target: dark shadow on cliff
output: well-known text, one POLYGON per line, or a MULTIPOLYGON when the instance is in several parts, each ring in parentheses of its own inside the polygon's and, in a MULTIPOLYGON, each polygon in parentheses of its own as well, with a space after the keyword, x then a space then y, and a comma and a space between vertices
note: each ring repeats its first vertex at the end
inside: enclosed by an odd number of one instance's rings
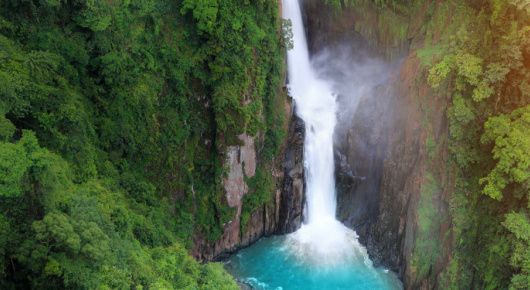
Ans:
POLYGON ((331 82, 337 95, 338 107, 338 121, 334 135, 337 197, 337 218, 349 227, 354 229, 359 235, 361 243, 367 246, 371 256, 376 265, 390 266, 397 263, 398 257, 389 257, 388 252, 379 250, 390 246, 384 241, 378 240, 374 230, 384 213, 380 211, 382 201, 381 189, 385 160, 387 156, 391 133, 398 129, 395 125, 402 111, 392 90, 392 79, 398 72, 401 61, 388 62, 368 48, 360 37, 353 38, 323 49, 313 55, 313 65, 321 76, 331 82))

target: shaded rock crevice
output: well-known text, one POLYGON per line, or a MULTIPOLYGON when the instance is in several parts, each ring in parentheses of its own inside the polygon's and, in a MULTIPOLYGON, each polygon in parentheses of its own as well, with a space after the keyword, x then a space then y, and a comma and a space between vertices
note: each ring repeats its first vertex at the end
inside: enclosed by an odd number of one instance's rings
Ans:
POLYGON ((284 234, 293 232, 299 228, 303 220, 303 211, 305 202, 304 187, 305 189, 304 178, 303 152, 305 133, 305 123, 298 117, 293 114, 293 120, 290 125, 288 142, 283 163, 284 171, 284 180, 281 195, 281 199, 277 232, 279 234, 284 234))

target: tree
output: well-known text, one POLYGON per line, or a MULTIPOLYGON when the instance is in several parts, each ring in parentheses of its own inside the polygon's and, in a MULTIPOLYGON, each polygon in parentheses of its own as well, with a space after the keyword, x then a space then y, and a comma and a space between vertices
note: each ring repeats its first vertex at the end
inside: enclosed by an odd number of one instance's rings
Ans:
POLYGON ((20 196, 23 192, 25 182, 26 172, 31 164, 31 161, 28 157, 23 147, 19 142, 19 144, 0 142, 0 197, 13 197, 20 196))
POLYGON ((484 185, 483 193, 499 201, 503 195, 502 191, 510 184, 516 184, 520 186, 520 194, 515 194, 520 198, 525 196, 529 197, 530 183, 530 150, 530 122, 530 105, 523 108, 518 109, 507 115, 502 115, 490 118, 484 125, 485 131, 482 137, 482 143, 493 143, 493 158, 498 162, 487 176, 480 180, 480 183, 484 185))

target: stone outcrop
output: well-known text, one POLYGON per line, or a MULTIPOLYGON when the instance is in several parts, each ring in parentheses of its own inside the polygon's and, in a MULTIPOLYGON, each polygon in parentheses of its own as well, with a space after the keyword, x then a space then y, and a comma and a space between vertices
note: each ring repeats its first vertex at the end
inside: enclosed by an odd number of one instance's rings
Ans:
POLYGON ((274 168, 272 173, 276 180, 277 187, 274 195, 272 204, 264 205, 253 212, 245 226, 241 227, 241 217, 243 197, 248 193, 249 189, 245 179, 253 177, 259 164, 255 138, 244 134, 238 136, 241 145, 229 146, 226 151, 225 165, 227 169, 227 175, 223 181, 226 198, 229 207, 234 209, 235 213, 233 218, 223 226, 223 235, 216 241, 210 242, 200 236, 195 238, 194 243, 193 256, 202 261, 221 259, 239 249, 248 246, 263 236, 291 232, 299 228, 301 224, 304 198, 303 163, 303 151, 304 129, 303 121, 294 115, 292 108, 289 102, 286 106, 286 114, 290 117, 288 133, 278 165, 274 168))
MULTIPOLYGON (((235 209, 235 215, 233 219, 224 225, 223 233, 221 237, 211 245, 206 244, 201 250, 199 254, 201 260, 211 260, 221 255, 226 252, 230 252, 235 250, 241 246, 242 242, 241 224, 240 223, 242 207, 242 199, 244 195, 248 193, 248 187, 244 178, 250 178, 255 175, 256 165, 256 151, 254 142, 254 138, 244 134, 237 136, 243 145, 229 146, 226 150, 226 156, 225 165, 228 169, 228 173, 223 182, 228 206, 235 209)), ((263 228, 257 228, 249 227, 250 230, 259 231, 263 232, 263 228)), ((205 243, 204 240, 199 242, 205 243)), ((200 243, 196 242, 196 246, 200 243)))
POLYGON ((303 219, 304 197, 304 177, 303 154, 303 148, 305 133, 305 126, 303 121, 297 116, 293 116, 293 120, 290 125, 288 142, 283 163, 284 171, 284 180, 281 195, 281 200, 277 233, 282 234, 293 232, 300 227, 303 219))

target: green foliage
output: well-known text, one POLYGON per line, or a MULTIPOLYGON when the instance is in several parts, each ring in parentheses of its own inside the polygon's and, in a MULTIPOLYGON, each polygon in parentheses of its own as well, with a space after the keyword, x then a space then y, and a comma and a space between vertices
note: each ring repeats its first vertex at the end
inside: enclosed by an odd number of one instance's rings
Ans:
MULTIPOLYGON (((451 91, 452 103, 448 110, 451 155, 457 170, 457 189, 451 199, 451 212, 453 227, 455 251, 450 265, 442 275, 444 288, 453 289, 528 289, 528 263, 524 257, 528 257, 529 247, 525 235, 528 230, 528 217, 527 213, 530 171, 530 162, 528 158, 530 123, 529 111, 530 97, 527 91, 529 76, 527 21, 528 17, 527 5, 521 1, 482 0, 478 1, 463 1, 459 4, 453 4, 464 17, 458 16, 446 21, 451 23, 453 34, 443 29, 437 30, 430 26, 431 32, 427 31, 427 35, 439 35, 437 43, 427 43, 432 46, 443 48, 443 53, 427 54, 423 63, 429 66, 429 82, 434 89, 451 91)), ((447 13, 434 9, 433 20, 447 13)))
POLYGON ((380 8, 388 8, 392 9, 397 7, 397 6, 410 4, 409 1, 405 0, 325 0, 325 3, 337 9, 345 6, 360 5, 368 3, 373 4, 377 7, 380 8))
POLYGON ((212 33, 215 27, 218 10, 219 6, 216 0, 201 0, 197 1, 189 0, 184 0, 183 3, 182 13, 184 14, 188 11, 192 11, 193 17, 197 22, 197 26, 198 30, 207 33, 212 33))
POLYGON ((431 238, 438 230, 439 232, 440 223, 438 211, 434 205, 433 198, 439 193, 440 189, 435 177, 429 173, 426 176, 421 188, 418 210, 418 231, 416 235, 416 243, 413 254, 412 266, 414 267, 419 278, 426 277, 433 266, 440 252, 440 241, 431 238))
MULTIPOLYGON (((111 180, 93 180, 79 184, 73 183, 68 174, 68 163, 59 161, 60 157, 40 147, 32 133, 26 131, 18 143, 5 143, 20 147, 21 154, 30 156, 26 171, 26 178, 12 180, 23 190, 17 195, 2 196, 0 210, 7 214, 0 216, 0 231, 2 235, 0 242, 0 253, 16 258, 19 273, 5 272, 5 267, 2 263, 1 286, 9 288, 11 284, 24 281, 11 280, 23 273, 32 277, 32 281, 23 282, 34 288, 47 289, 53 284, 78 289, 150 287, 154 285, 164 285, 165 289, 210 289, 212 284, 220 283, 229 289, 238 289, 228 274, 220 269, 213 271, 208 265, 200 266, 178 242, 178 233, 172 231, 175 223, 165 200, 151 199, 149 206, 140 198, 140 203, 127 197, 126 193, 111 180), (9 226, 16 221, 17 228, 9 226)), ((139 186, 127 190, 152 190, 150 186, 140 182, 139 186)))
POLYGON ((219 289, 220 290, 239 289, 239 287, 228 274, 224 270, 222 264, 218 263, 209 263, 203 267, 201 275, 201 289, 208 290, 215 290, 219 289))
POLYGON ((427 138, 425 143, 426 147, 427 154, 431 160, 436 157, 435 156, 435 155, 438 149, 437 147, 438 147, 433 137, 429 135, 427 138))
POLYGON ((342 1, 338 0, 326 0, 325 3, 337 9, 340 8, 341 8, 342 1))
POLYGON ((511 213, 506 215, 506 219, 503 224, 511 233, 515 235, 516 238, 524 242, 530 243, 530 223, 527 215, 523 213, 511 213))
POLYGON ((270 203, 274 195, 276 187, 274 181, 274 179, 271 173, 267 171, 269 169, 263 168, 257 168, 255 176, 247 180, 249 191, 243 198, 242 202, 241 225, 242 229, 245 229, 250 219, 253 212, 262 206, 270 203))
POLYGON ((510 233, 515 236, 516 239, 513 243, 513 253, 510 262, 511 266, 517 271, 512 277, 510 287, 512 289, 528 289, 530 286, 530 220, 527 213, 522 212, 520 213, 510 213, 506 215, 506 220, 502 223, 510 233))
POLYGON ((6 197, 17 196, 21 195, 23 190, 22 185, 25 174, 30 164, 30 162, 23 147, 19 144, 6 143, 2 142, 0 145, 0 196, 6 197))
POLYGON ((16 127, 12 124, 10 120, 6 118, 2 115, 0 115, 0 141, 9 141, 10 138, 14 135, 16 127))
MULTIPOLYGON (((9 240, 8 240, 11 235, 11 230, 9 222, 2 213, 1 215, 0 213, 0 253, 1 257, 5 257, 5 255, 9 249, 7 248, 9 240)), ((1 259, 0 262, 0 279, 5 279, 6 272, 6 268, 7 264, 5 259, 1 259)))
POLYGON ((458 52, 452 55, 446 56, 439 62, 430 69, 429 82, 433 88, 438 88, 443 80, 447 78, 451 72, 454 72, 458 81, 473 86, 477 86, 479 83, 479 79, 482 75, 482 59, 476 56, 463 52, 458 52))
POLYGON ((451 57, 446 56, 444 59, 432 67, 429 72, 429 76, 428 80, 430 85, 434 88, 438 88, 443 80, 445 80, 448 76, 451 71, 452 61, 453 61, 451 57))
POLYGON ((457 92, 452 99, 452 103, 447 112, 450 122, 449 135, 453 141, 450 149, 452 152, 454 161, 462 168, 466 168, 470 166, 470 164, 476 163, 479 158, 475 148, 471 147, 469 142, 465 142, 471 139, 472 141, 476 134, 470 134, 469 128, 477 118, 474 107, 471 100, 464 98, 457 92))
MULTIPOLYGON (((443 53, 443 48, 439 46, 434 46, 430 45, 417 50, 417 56, 420 58, 422 65, 430 67, 432 64, 433 60, 443 53)), ((431 82, 436 83, 436 86, 439 86, 439 80, 431 80, 431 82)), ((435 77, 435 71, 432 76, 435 77)))
POLYGON ((484 125, 485 129, 482 139, 482 143, 489 143, 494 142, 493 152, 493 159, 498 162, 486 177, 479 181, 484 185, 483 193, 495 199, 501 199, 503 195, 502 192, 507 185, 515 183, 523 186, 519 190, 526 196, 530 190, 530 150, 530 137, 528 133, 530 129, 530 106, 515 110, 509 115, 502 115, 490 118, 484 125))
POLYGON ((221 158, 226 146, 235 144, 240 133, 263 137, 260 152, 269 163, 278 152, 284 136, 283 95, 279 92, 283 70, 283 46, 277 3, 273 1, 175 1, 159 0, 137 1, 5 1, 0 3, 0 210, 0 288, 77 289, 238 289, 236 285, 219 265, 200 265, 187 254, 195 233, 215 241, 222 233, 222 224, 233 218, 233 209, 228 208, 222 186, 223 170, 221 158))

